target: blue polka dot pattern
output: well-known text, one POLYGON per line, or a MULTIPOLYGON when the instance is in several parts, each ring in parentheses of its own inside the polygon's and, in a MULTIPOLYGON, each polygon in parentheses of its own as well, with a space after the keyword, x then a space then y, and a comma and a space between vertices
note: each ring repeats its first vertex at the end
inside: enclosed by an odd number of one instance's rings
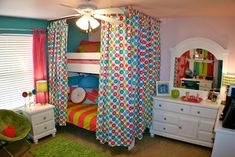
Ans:
POLYGON ((68 27, 66 21, 67 20, 59 20, 61 21, 56 21, 51 23, 48 27, 48 41, 49 63, 49 103, 55 105, 55 117, 56 123, 62 126, 66 125, 66 120, 67 116, 66 112, 67 104, 68 96, 67 98, 68 92, 68 85, 67 64, 67 60, 66 56, 67 46, 67 37, 68 27))
POLYGON ((160 61, 160 45, 159 24, 158 20, 146 16, 130 8, 125 8, 129 11, 127 15, 117 15, 117 18, 124 21, 124 23, 117 26, 106 22, 102 22, 101 29, 101 56, 100 65, 99 94, 97 123, 96 138, 103 143, 107 143, 111 146, 129 146, 135 138, 141 139, 143 137, 143 133, 146 127, 151 127, 152 107, 152 96, 154 95, 155 83, 159 79, 160 61))

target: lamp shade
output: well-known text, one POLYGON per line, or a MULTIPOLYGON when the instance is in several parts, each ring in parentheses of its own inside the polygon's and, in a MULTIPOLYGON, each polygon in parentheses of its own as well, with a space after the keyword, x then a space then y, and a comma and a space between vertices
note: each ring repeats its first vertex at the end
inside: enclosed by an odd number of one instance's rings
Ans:
POLYGON ((91 17, 90 20, 90 25, 92 29, 94 29, 98 27, 99 27, 100 24, 99 23, 97 20, 91 17))
POLYGON ((89 20, 87 16, 83 16, 76 21, 76 24, 80 29, 84 30, 88 30, 89 28, 89 20))
POLYGON ((45 80, 40 80, 36 82, 36 88, 37 92, 46 92, 47 90, 47 81, 45 80))
POLYGON ((96 28, 100 25, 98 21, 94 18, 89 15, 85 15, 83 16, 76 21, 76 24, 80 29, 85 30, 95 29, 96 28))

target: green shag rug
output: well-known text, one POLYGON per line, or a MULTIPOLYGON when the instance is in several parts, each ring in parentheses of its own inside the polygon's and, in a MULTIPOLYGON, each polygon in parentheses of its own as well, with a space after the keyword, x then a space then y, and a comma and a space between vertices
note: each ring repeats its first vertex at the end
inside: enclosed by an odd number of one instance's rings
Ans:
POLYGON ((96 150, 83 145, 71 139, 65 137, 59 136, 57 137, 56 137, 50 141, 44 144, 37 146, 34 147, 30 150, 32 154, 36 157, 107 157, 109 156, 105 154, 96 150))

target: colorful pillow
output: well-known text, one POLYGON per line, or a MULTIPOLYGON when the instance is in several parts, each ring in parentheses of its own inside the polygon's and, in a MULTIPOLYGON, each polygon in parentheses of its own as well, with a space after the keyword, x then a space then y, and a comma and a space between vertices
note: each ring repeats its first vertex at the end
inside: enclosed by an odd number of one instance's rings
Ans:
POLYGON ((83 88, 79 87, 74 89, 73 89, 70 95, 71 99, 72 102, 76 104, 80 104, 86 99, 86 95, 87 95, 85 90, 83 88))
POLYGON ((68 86, 74 86, 78 85, 81 80, 84 76, 83 75, 79 75, 77 76, 72 76, 68 77, 68 86))
POLYGON ((86 100, 82 103, 85 104, 97 104, 98 102, 98 89, 91 88, 87 88, 85 89, 86 91, 86 100))
POLYGON ((99 85, 99 78, 98 77, 93 75, 88 75, 90 76, 84 76, 86 77, 82 78, 79 84, 79 87, 88 88, 94 88, 98 89, 99 85))
POLYGON ((2 133, 4 135, 8 137, 12 138, 16 137, 16 130, 14 126, 10 124, 11 125, 7 125, 9 126, 3 130, 2 133))

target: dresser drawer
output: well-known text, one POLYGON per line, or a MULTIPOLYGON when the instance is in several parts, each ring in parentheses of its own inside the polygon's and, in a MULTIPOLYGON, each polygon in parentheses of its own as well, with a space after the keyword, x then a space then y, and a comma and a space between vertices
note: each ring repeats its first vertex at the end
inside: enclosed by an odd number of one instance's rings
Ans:
POLYGON ((159 110, 155 110, 154 112, 154 116, 153 120, 155 121, 155 120, 157 121, 164 122, 172 124, 179 124, 179 118, 178 118, 179 116, 172 113, 162 112, 164 111, 159 110))
POLYGON ((32 125, 36 125, 47 121, 53 120, 54 116, 54 114, 53 110, 50 110, 43 112, 33 115, 32 115, 31 119, 32 125))
POLYGON ((191 109, 191 113, 194 115, 201 117, 212 118, 210 119, 215 119, 217 114, 217 110, 211 109, 206 108, 196 107, 193 106, 191 109))
POLYGON ((178 104, 179 103, 174 103, 162 101, 154 101, 154 108, 157 109, 161 109, 163 110, 176 112, 180 113, 184 113, 189 114, 190 112, 190 106, 178 104))
POLYGON ((168 106, 168 102, 156 100, 154 100, 154 108, 157 109, 167 109, 169 105, 168 106))
POLYGON ((212 84, 211 82, 204 82, 200 81, 199 86, 204 87, 211 88, 212 84))
POLYGON ((212 88, 208 87, 199 87, 199 90, 206 91, 208 91, 212 88))
POLYGON ((158 131, 164 132, 172 134, 177 134, 179 130, 178 126, 169 124, 166 124, 158 122, 154 122, 153 126, 153 130, 154 129, 158 131))
POLYGON ((209 142, 213 142, 214 138, 214 134, 210 132, 200 131, 198 133, 198 137, 200 140, 209 142))
POLYGON ((214 127, 214 120, 209 121, 211 120, 206 120, 200 119, 199 122, 199 127, 198 125, 199 130, 202 130, 212 132, 214 127))
POLYGON ((55 128, 55 125, 54 120, 53 120, 46 122, 42 124, 36 125, 33 126, 33 135, 35 136, 40 134, 46 132, 55 128))

